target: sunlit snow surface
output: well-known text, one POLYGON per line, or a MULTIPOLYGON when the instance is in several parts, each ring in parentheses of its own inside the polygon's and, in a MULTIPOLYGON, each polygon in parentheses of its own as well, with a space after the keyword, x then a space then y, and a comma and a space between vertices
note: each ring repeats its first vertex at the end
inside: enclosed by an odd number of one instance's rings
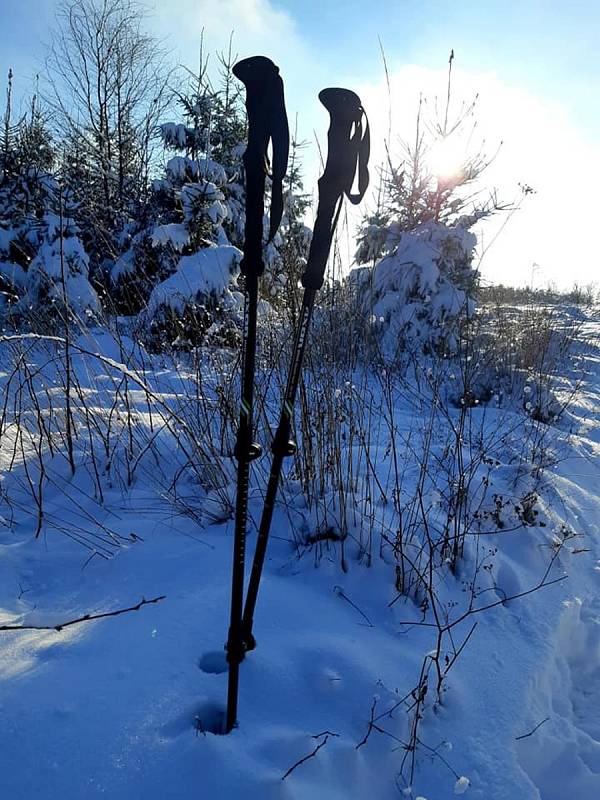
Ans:
MULTIPOLYGON (((460 795, 481 800, 598 800, 600 792, 600 353, 589 343, 580 346, 585 381, 572 409, 574 433, 562 430, 554 443, 560 463, 546 472, 540 498, 549 526, 564 524, 584 536, 562 552, 553 575, 568 573, 570 579, 479 615, 477 628, 448 677, 443 706, 426 706, 413 786, 398 779, 403 751, 397 741, 374 730, 361 748, 375 696, 377 711, 392 707, 415 684, 423 658, 434 644, 432 630, 399 624, 423 618, 412 601, 395 601, 393 566, 375 557, 369 568, 347 554, 348 572, 342 572, 336 544, 315 563, 314 547, 299 551, 290 544, 290 516, 278 508, 256 618, 257 647, 241 666, 240 725, 229 737, 203 732, 224 707, 227 678, 221 655, 228 627, 232 522, 202 528, 160 497, 149 466, 130 487, 105 485, 103 503, 93 500, 93 477, 83 468, 72 479, 66 464, 56 463, 44 497, 48 523, 36 541, 32 509, 9 507, 0 500, 0 623, 49 624, 91 612, 119 608, 164 593, 167 600, 134 613, 53 632, 0 633, 0 797, 12 800, 153 799, 347 800, 413 798, 444 800, 460 795), (89 536, 103 529, 122 539, 109 560, 94 557, 61 533, 60 526, 89 536), (281 780, 290 767, 315 749, 326 731, 333 733, 318 753, 281 780)), ((499 549, 495 573, 500 590, 513 595, 537 584, 548 560, 550 531, 529 528, 488 540, 499 549)), ((463 603, 462 579, 448 574, 443 591, 445 602, 463 603)), ((380 724, 399 739, 406 733, 406 714, 395 714, 380 724)), ((166 399, 182 387, 158 365, 156 378, 166 399)), ((122 360, 111 337, 98 335, 95 346, 115 361, 122 360)), ((398 408, 398 425, 410 432, 413 411, 407 406, 398 408)), ((497 485, 503 492, 513 476, 508 463, 498 468, 497 485)), ((2 471, 8 476, 10 431, 2 444, 2 471)), ((250 509, 255 520, 260 512, 260 497, 255 492, 250 509)), ((144 392, 138 391, 138 413, 146 413, 144 392)), ((473 621, 455 632, 461 641, 473 621)), ((93 367, 78 361, 82 374, 93 367)), ((165 442, 164 459, 173 457, 165 442)), ((600 333, 592 322, 587 332, 600 333)))

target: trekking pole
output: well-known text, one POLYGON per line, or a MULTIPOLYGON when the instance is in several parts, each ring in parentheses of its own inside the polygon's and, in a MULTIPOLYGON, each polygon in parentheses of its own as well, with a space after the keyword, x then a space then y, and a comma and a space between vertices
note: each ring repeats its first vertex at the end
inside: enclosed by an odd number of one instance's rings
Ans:
POLYGON ((252 650, 257 645, 252 632, 253 620, 275 503, 284 459, 296 453, 296 444, 290 439, 296 397, 316 293, 322 286, 329 253, 344 195, 355 205, 363 198, 369 182, 368 165, 370 142, 368 121, 360 100, 356 94, 346 89, 330 88, 320 92, 319 98, 330 114, 330 125, 328 133, 328 154, 324 172, 318 183, 319 197, 316 219, 306 268, 302 278, 304 291, 295 338, 286 388, 278 425, 272 444, 273 457, 243 615, 242 632, 245 649, 252 650), (358 178, 358 194, 350 194, 356 174, 358 178), (363 131, 363 117, 366 125, 363 131))
POLYGON ((286 170, 289 147, 289 132, 284 102, 283 84, 277 66, 266 57, 256 56, 238 62, 233 68, 233 74, 245 84, 248 121, 248 144, 243 158, 246 186, 246 209, 244 250, 240 268, 244 278, 244 311, 240 415, 234 454, 237 461, 237 486, 232 577, 230 622, 226 647, 229 667, 226 724, 226 733, 230 732, 236 723, 239 679, 239 665, 245 653, 241 630, 244 588, 245 542, 246 537, 250 463, 261 454, 260 445, 253 441, 253 396, 255 365, 258 280, 265 268, 262 255, 263 237, 264 196, 267 171, 267 147, 271 140, 273 155, 269 240, 273 238, 280 223, 283 210, 283 197, 282 186, 286 170))

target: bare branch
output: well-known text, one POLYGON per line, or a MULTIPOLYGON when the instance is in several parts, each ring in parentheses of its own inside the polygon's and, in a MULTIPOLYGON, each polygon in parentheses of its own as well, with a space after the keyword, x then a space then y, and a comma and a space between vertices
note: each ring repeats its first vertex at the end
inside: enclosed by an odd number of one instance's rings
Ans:
POLYGON ((0 625, 0 632, 7 632, 29 630, 54 630, 59 632, 67 627, 89 621, 110 617, 118 616, 127 613, 137 611, 146 605, 155 604, 165 599, 165 595, 146 600, 144 597, 138 604, 129 607, 109 612, 104 612, 96 614, 86 614, 75 619, 53 625, 0 625))
POLYGON ((308 760, 316 755, 319 750, 326 744, 330 736, 339 736, 335 733, 327 732, 324 734, 319 734, 311 738, 317 738, 324 735, 325 737, 314 749, 311 753, 302 758, 290 767, 282 777, 282 780, 285 780, 295 769, 308 760))

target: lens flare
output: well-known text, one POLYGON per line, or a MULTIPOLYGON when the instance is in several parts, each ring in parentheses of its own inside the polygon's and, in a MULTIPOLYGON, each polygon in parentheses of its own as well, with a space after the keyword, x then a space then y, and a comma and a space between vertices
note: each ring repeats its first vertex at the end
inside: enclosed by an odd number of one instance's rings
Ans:
POLYGON ((465 160, 465 154, 464 149, 459 142, 448 138, 441 138, 433 144, 427 155, 427 161, 429 169, 433 175, 439 179, 447 179, 459 175, 464 166, 465 160))

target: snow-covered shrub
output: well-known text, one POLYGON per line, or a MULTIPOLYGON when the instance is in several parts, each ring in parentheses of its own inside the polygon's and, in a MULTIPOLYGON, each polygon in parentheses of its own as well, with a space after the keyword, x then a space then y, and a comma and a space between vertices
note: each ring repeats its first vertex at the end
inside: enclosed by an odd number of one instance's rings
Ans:
MULTIPOLYGON (((0 313, 8 307, 24 292, 26 280, 26 274, 20 265, 12 261, 8 261, 0 260, 0 313)), ((2 232, 0 229, 0 236, 2 232)))
POLYGON ((71 190, 61 185, 54 171, 54 154, 51 137, 37 100, 33 99, 29 114, 12 126, 10 116, 11 108, 12 74, 9 74, 8 100, 5 115, 5 127, 0 165, 0 310, 10 314, 12 322, 40 325, 60 318, 64 321, 73 317, 83 319, 99 310, 98 298, 88 279, 89 260, 79 237, 79 230, 73 219, 77 207, 71 190))
MULTIPOLYGON (((126 314, 140 314, 141 331, 148 335, 154 345, 187 339, 181 332, 198 324, 203 334, 212 316, 218 317, 219 303, 224 291, 216 274, 209 285, 204 260, 200 255, 204 249, 229 248, 243 233, 242 201, 244 192, 238 177, 245 124, 232 95, 231 107, 225 107, 220 92, 215 92, 201 82, 193 85, 189 93, 177 95, 185 123, 168 122, 159 126, 164 147, 171 153, 161 178, 152 181, 144 218, 131 228, 129 242, 110 270, 109 290, 119 312, 126 314)), ((233 264, 232 254, 222 250, 221 259, 233 264)))
POLYGON ((88 279, 89 259, 78 236, 79 231, 72 217, 76 205, 68 191, 63 191, 53 175, 32 166, 22 172, 5 178, 0 189, 0 287, 3 311, 10 314, 13 323, 24 321, 38 325, 52 320, 76 317, 82 320, 99 311, 99 300, 88 279))
POLYGON ((485 382, 499 403, 509 403, 533 419, 548 424, 556 424, 562 416, 568 404, 559 400, 556 394, 556 378, 561 372, 570 370, 569 361, 574 344, 581 338, 582 319, 569 308, 552 307, 532 295, 529 304, 520 306, 500 300, 494 303, 484 302, 479 309, 472 333, 475 365, 480 382, 485 382))
POLYGON ((371 267, 356 268, 350 275, 356 289, 360 313, 377 337, 384 357, 393 360, 402 350, 451 353, 456 349, 458 326, 462 317, 473 315, 474 305, 471 293, 475 275, 472 262, 476 236, 460 224, 448 226, 430 220, 411 231, 399 232, 394 242, 389 233, 384 246, 388 252, 371 267))
MULTIPOLYGON (((177 155, 168 161, 164 178, 153 183, 154 204, 157 212, 151 224, 133 240, 130 249, 116 263, 111 273, 111 281, 118 297, 126 299, 130 312, 141 308, 139 321, 153 347, 173 344, 198 343, 213 323, 222 325, 237 307, 229 290, 234 289, 241 253, 232 244, 225 227, 232 228, 238 217, 238 195, 242 188, 232 184, 233 177, 225 167, 202 154, 195 158, 177 155)), ((173 126, 162 127, 167 142, 171 140, 173 126)), ((181 141, 182 135, 180 131, 177 141, 181 141)))
POLYGON ((25 288, 25 272, 38 250, 43 240, 44 230, 43 216, 49 208, 56 184, 51 175, 32 166, 20 170, 17 165, 14 172, 6 171, 0 184, 0 275, 0 290, 2 294, 2 307, 8 308, 23 295, 25 288))
MULTIPOLYGON (((178 95, 184 123, 168 122, 159 126, 164 145, 171 153, 161 178, 153 181, 145 220, 131 236, 129 244, 110 271, 110 291, 120 313, 139 313, 139 329, 153 348, 175 343, 182 347, 201 341, 207 333, 215 341, 234 342, 241 323, 237 284, 238 254, 244 239, 244 182, 242 157, 245 149, 246 123, 238 85, 234 85, 231 74, 226 72, 224 88, 216 91, 201 80, 193 85, 188 94, 178 95)), ((307 228, 299 221, 306 202, 295 193, 297 169, 291 171, 285 196, 284 215, 278 234, 265 248, 266 273, 261 285, 264 297, 273 304, 284 292, 292 249, 294 265, 300 264, 308 241, 307 228)), ((268 231, 268 219, 265 215, 265 238, 268 231)))
POLYGON ((43 216, 43 238, 36 255, 28 266, 24 282, 24 294, 13 309, 14 318, 29 317, 64 320, 75 318, 81 322, 98 313, 100 309, 98 296, 88 280, 89 268, 89 259, 78 236, 78 230, 72 218, 63 218, 62 223, 59 215, 49 212, 43 216))
POLYGON ((174 346, 182 349, 197 344, 206 337, 222 344, 233 344, 236 336, 236 324, 241 312, 241 294, 235 291, 235 284, 242 255, 241 251, 231 245, 212 245, 180 258, 176 271, 153 289, 146 308, 141 314, 139 320, 153 349, 160 349, 166 346, 174 346))
POLYGON ((143 229, 131 237, 129 247, 111 266, 108 284, 108 292, 113 306, 118 312, 129 315, 144 309, 154 286, 159 282, 173 273, 177 266, 180 252, 167 241, 154 236, 156 229, 143 229))

